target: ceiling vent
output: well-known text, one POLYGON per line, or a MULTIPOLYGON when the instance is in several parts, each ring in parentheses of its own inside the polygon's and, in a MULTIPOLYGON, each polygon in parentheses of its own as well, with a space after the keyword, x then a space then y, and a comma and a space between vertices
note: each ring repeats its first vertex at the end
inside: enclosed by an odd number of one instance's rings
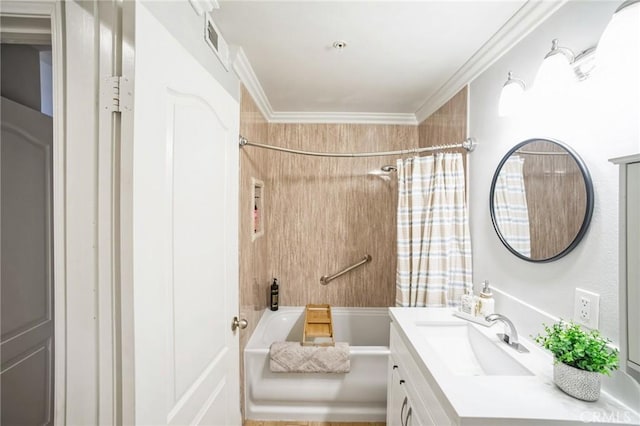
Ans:
POLYGON ((205 41, 214 52, 226 70, 229 71, 228 61, 229 63, 229 50, 228 45, 222 36, 216 25, 214 23, 210 13, 205 13, 205 24, 204 35, 205 41))

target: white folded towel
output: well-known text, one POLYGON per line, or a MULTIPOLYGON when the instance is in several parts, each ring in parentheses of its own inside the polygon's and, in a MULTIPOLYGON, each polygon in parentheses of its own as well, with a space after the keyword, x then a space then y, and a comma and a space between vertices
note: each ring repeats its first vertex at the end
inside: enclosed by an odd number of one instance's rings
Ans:
POLYGON ((272 372, 316 373, 348 373, 350 369, 349 346, 347 342, 336 342, 334 346, 304 346, 297 342, 274 342, 270 348, 270 368, 272 372))

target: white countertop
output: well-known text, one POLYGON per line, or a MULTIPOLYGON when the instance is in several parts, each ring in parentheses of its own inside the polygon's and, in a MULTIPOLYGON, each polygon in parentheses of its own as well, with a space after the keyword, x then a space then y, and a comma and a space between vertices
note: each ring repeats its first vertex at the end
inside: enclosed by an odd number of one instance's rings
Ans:
POLYGON ((503 324, 497 324, 491 327, 484 327, 453 316, 453 310, 446 308, 389 308, 390 315, 399 328, 407 346, 412 350, 417 363, 427 377, 433 377, 451 406, 463 423, 465 419, 536 419, 551 424, 562 421, 583 424, 615 423, 640 425, 640 414, 603 392, 597 402, 580 401, 564 393, 553 382, 553 357, 525 336, 519 336, 519 340, 531 353, 518 353, 496 337, 496 332, 503 332, 503 324), (420 333, 417 324, 430 324, 459 323, 470 324, 491 339, 494 343, 534 374, 530 376, 465 376, 453 374, 429 345, 426 338, 420 333))

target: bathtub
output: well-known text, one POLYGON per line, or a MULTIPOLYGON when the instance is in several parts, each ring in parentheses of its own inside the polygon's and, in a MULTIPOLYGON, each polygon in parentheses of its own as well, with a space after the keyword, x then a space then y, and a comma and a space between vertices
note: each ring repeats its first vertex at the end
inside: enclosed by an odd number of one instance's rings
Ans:
POLYGON ((300 341, 303 337, 304 307, 281 307, 278 311, 265 310, 244 351, 245 385, 245 418, 252 420, 287 420, 343 422, 384 422, 386 416, 387 363, 389 351, 389 327, 390 321, 387 308, 332 308, 335 341, 345 341, 350 343, 350 372, 345 374, 299 373, 271 373, 269 366, 269 347, 273 341, 300 341))

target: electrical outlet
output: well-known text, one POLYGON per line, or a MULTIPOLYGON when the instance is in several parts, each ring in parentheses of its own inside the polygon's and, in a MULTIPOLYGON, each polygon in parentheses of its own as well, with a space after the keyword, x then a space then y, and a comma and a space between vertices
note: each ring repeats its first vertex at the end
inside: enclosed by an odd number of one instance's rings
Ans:
POLYGON ((599 324, 599 294, 576 288, 574 303, 574 311, 573 320, 577 323, 592 329, 597 329, 599 324))
POLYGON ((585 324, 588 324, 591 318, 591 314, 590 310, 591 310, 590 302, 591 302, 589 298, 580 295, 578 310, 579 321, 585 324))

